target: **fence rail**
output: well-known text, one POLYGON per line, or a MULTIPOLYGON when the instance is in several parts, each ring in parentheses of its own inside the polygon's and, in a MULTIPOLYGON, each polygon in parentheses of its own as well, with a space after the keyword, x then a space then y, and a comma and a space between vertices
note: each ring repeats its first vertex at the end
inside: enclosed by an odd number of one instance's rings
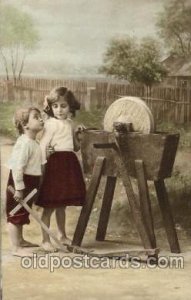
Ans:
POLYGON ((27 101, 31 103, 38 103, 40 106, 43 102, 44 97, 53 87, 60 86, 65 86, 71 90, 80 102, 82 107, 87 110, 91 109, 108 107, 112 102, 121 97, 126 96, 134 96, 141 97, 148 105, 152 111, 153 114, 156 121, 169 121, 177 123, 187 123, 191 122, 191 88, 185 88, 169 86, 154 86, 150 91, 141 85, 134 85, 122 82, 123 83, 106 80, 101 81, 99 80, 74 80, 66 79, 60 80, 53 79, 27 78, 27 77, 14 83, 11 81, 7 82, 4 78, 0 78, 0 102, 20 100, 27 101))

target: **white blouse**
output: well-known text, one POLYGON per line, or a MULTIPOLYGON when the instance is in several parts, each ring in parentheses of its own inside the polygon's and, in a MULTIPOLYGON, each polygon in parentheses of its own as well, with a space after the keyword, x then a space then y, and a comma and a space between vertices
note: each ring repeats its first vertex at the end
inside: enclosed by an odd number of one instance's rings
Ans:
POLYGON ((55 151, 74 151, 73 132, 73 124, 72 120, 68 118, 64 120, 60 120, 55 118, 51 118, 47 120, 46 120, 42 137, 40 141, 40 145, 42 153, 42 162, 44 165, 47 161, 46 154, 46 150, 47 146, 49 146, 53 147, 55 151))
POLYGON ((30 138, 27 135, 23 134, 17 139, 12 152, 11 157, 8 163, 8 166, 12 171, 13 178, 16 190, 21 190, 25 188, 25 186, 23 180, 23 174, 38 176, 42 175, 41 167, 42 163, 42 156, 40 147, 38 142, 30 138))

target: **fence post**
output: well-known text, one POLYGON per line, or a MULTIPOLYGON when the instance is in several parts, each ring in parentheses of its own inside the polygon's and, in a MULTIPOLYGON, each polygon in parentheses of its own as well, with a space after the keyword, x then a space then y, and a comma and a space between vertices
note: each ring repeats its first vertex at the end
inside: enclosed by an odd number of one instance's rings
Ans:
POLYGON ((87 87, 87 97, 85 103, 85 109, 86 111, 90 111, 95 108, 97 107, 97 97, 96 88, 94 87, 87 87))
POLYGON ((107 83, 106 96, 106 106, 109 106, 111 103, 110 93, 111 87, 111 83, 109 82, 107 83))
POLYGON ((187 107, 188 119, 188 123, 191 122, 191 85, 189 90, 188 88, 187 91, 187 103, 188 101, 187 107))
POLYGON ((15 97, 14 96, 14 91, 13 82, 11 81, 6 81, 6 85, 5 83, 6 88, 6 92, 5 94, 8 101, 14 101, 15 97))
POLYGON ((30 104, 33 104, 33 92, 31 87, 29 90, 29 98, 30 104))

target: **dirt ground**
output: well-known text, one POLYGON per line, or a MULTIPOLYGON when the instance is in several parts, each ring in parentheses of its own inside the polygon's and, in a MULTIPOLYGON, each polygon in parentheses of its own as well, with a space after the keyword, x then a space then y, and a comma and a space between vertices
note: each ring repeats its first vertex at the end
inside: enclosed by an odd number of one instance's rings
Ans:
MULTIPOLYGON (((21 258, 12 256, 10 250, 9 242, 4 214, 2 212, 2 274, 3 300, 22 300, 26 299, 30 300, 57 299, 64 298, 68 300, 79 299, 89 300, 106 299, 114 299, 129 300, 140 299, 151 300, 155 299, 159 300, 168 299, 178 300, 182 299, 187 300, 191 298, 190 284, 191 272, 191 243, 187 240, 180 240, 182 252, 179 256, 184 258, 184 267, 176 269, 168 266, 166 268, 154 266, 150 268, 143 262, 138 269, 132 266, 130 262, 126 261, 123 268, 117 265, 117 268, 112 268, 112 262, 110 259, 110 269, 108 264, 98 268, 86 267, 78 269, 74 267, 69 268, 65 267, 55 268, 54 272, 51 272, 49 264, 45 264, 37 267, 33 264, 30 268, 23 268, 21 265, 21 258)), ((139 242, 133 242, 131 244, 126 235, 126 242, 120 242, 121 238, 115 235, 107 235, 110 241, 102 243, 94 241, 95 231, 95 226, 90 225, 87 230, 84 241, 83 246, 90 248, 95 248, 100 251, 115 249, 126 249, 127 247, 140 248, 139 242)), ((1 198, 5 199, 5 189, 8 171, 5 165, 10 153, 12 147, 10 139, 3 139, 1 149, 1 198)), ((31 219, 31 224, 25 228, 25 236, 33 242, 40 243, 41 235, 39 226, 35 221, 31 219)), ((67 209, 67 231, 69 236, 72 237, 76 221, 80 212, 79 208, 72 207, 67 209)), ((182 167, 184 170, 184 163, 188 167, 188 162, 191 162, 191 153, 180 154, 177 157, 176 164, 181 160, 182 167), (188 159, 183 160, 184 156, 188 159)), ((164 243, 160 243, 161 251, 160 255, 168 258, 173 255, 169 251, 168 245, 165 239, 164 243)), ((74 254, 63 253, 59 252, 56 256, 62 258, 66 255, 71 258, 75 258, 74 254)), ((39 251, 37 257, 43 256, 50 259, 51 255, 46 255, 39 251)), ((54 219, 52 229, 56 230, 54 219)), ((2 203, 2 210, 4 210, 4 203, 2 203)), ((35 209, 40 215, 40 210, 35 209)), ((29 263, 32 262, 29 258, 29 263)))

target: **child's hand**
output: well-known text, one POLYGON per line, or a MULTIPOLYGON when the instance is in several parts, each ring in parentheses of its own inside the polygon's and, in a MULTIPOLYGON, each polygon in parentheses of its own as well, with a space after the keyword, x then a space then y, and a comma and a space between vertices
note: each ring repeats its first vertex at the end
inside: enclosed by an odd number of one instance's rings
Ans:
POLYGON ((79 133, 83 132, 86 128, 83 124, 79 125, 78 125, 75 130, 78 134, 79 131, 79 133))
POLYGON ((16 190, 14 194, 14 199, 17 201, 19 201, 23 199, 24 194, 24 190, 16 190))
POLYGON ((87 128, 82 124, 83 125, 78 125, 75 130, 75 134, 77 139, 80 141, 81 141, 81 136, 82 132, 87 128))
POLYGON ((79 125, 78 125, 75 130, 76 133, 80 133, 84 131, 86 128, 83 124, 79 125))
POLYGON ((54 147, 50 145, 49 144, 46 148, 46 154, 47 160, 50 156, 50 155, 54 153, 55 151, 54 147))

